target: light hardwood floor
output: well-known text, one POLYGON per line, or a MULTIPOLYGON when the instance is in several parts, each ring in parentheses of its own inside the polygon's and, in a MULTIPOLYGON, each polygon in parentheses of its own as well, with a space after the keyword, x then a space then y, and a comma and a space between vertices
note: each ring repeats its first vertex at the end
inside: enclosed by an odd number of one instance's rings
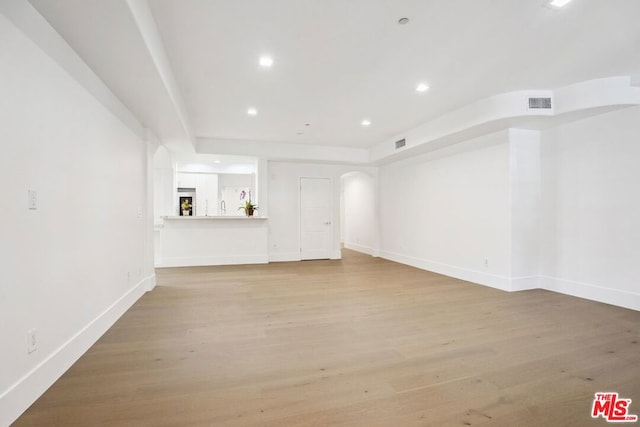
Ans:
POLYGON ((603 419, 591 419, 590 412, 595 391, 618 391, 622 397, 633 399, 630 412, 640 415, 640 313, 545 291, 507 293, 345 250, 342 261, 314 261, 263 265, 158 269, 158 287, 140 300, 99 341, 16 422, 15 426, 327 426, 332 425, 367 426, 565 426, 608 425, 603 419))

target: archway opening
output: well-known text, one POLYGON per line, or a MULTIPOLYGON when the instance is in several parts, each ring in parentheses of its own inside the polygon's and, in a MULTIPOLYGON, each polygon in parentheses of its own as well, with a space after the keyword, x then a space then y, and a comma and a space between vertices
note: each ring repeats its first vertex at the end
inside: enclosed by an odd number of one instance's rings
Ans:
POLYGON ((376 207, 376 191, 374 178, 365 172, 350 172, 341 175, 340 214, 340 227, 341 247, 372 255, 376 252, 375 248, 377 244, 376 231, 377 214, 376 207))

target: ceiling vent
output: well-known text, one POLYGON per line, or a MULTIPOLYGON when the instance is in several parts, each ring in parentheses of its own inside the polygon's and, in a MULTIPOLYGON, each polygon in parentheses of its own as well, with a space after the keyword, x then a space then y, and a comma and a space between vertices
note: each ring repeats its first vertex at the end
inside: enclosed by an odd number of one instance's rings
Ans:
POLYGON ((529 109, 551 109, 551 98, 547 97, 542 97, 544 98, 529 98, 528 101, 529 109))
POLYGON ((406 144, 406 139, 404 138, 395 142, 395 149, 399 149, 405 146, 406 144))

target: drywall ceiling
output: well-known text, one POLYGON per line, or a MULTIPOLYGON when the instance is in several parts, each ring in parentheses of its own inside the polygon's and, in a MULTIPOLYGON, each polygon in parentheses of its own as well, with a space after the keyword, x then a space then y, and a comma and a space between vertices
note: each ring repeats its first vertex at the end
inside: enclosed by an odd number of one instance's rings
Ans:
POLYGON ((191 136, 228 140, 261 141, 344 146, 358 148, 370 147, 398 133, 487 96, 518 89, 552 89, 580 81, 610 76, 640 74, 640 24, 640 0, 574 0, 561 11, 545 6, 543 0, 450 0, 437 2, 421 0, 126 0, 29 0, 33 5, 130 109, 162 139, 191 136), (176 84, 177 99, 161 84, 167 70, 157 66, 156 58, 144 50, 145 31, 131 18, 132 3, 149 8, 176 84), (258 57, 266 52, 276 61, 270 69, 259 68, 258 57), (178 132, 181 120, 177 119, 175 105, 184 105, 186 132, 178 132), (423 80, 431 86, 427 92, 417 93, 414 87, 423 80), (249 107, 258 108, 257 117, 246 115, 249 107), (402 16, 411 19, 405 26, 397 23, 402 16), (366 118, 373 124, 365 128, 359 123, 366 118))

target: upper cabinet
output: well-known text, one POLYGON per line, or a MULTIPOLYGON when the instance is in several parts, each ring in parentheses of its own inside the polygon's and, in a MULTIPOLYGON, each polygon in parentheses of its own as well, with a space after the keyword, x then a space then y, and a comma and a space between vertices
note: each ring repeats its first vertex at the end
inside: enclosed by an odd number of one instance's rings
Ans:
POLYGON ((196 181, 199 174, 193 173, 181 172, 176 173, 176 188, 196 188, 196 181))

